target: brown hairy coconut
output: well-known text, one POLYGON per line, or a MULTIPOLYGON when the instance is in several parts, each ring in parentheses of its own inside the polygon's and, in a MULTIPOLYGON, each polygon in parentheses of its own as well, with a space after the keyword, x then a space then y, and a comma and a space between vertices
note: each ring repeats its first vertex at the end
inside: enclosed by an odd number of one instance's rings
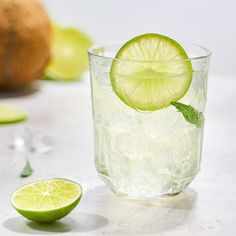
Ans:
POLYGON ((2 90, 23 88, 42 76, 43 71, 48 62, 50 55, 51 29, 50 20, 42 5, 35 0, 0 0, 0 76, 0 89, 2 90))

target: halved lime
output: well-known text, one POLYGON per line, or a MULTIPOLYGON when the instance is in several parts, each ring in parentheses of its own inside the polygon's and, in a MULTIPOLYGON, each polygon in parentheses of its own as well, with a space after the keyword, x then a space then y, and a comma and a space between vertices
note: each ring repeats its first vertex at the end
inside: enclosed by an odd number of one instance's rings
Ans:
POLYGON ((56 178, 58 179, 51 179, 38 181, 30 183, 21 187, 12 195, 11 199, 11 203, 16 210, 22 215, 27 218, 33 221, 40 222, 51 222, 55 221, 64 217, 72 211, 80 201, 82 194, 82 189, 79 184, 69 180, 56 178))
POLYGON ((132 108, 144 111, 154 111, 169 106, 172 102, 177 101, 185 95, 192 81, 192 66, 185 51, 181 45, 174 40, 165 36, 158 34, 146 34, 135 37, 121 47, 112 63, 110 74, 112 86, 115 92, 121 100, 132 108))
POLYGON ((8 105, 0 104, 0 124, 9 124, 21 122, 26 120, 27 118, 26 112, 24 110, 14 106, 8 105))
POLYGON ((52 58, 48 66, 45 71, 45 78, 55 80, 72 80, 79 79, 82 73, 87 69, 88 65, 88 61, 87 50, 92 44, 92 40, 88 36, 81 32, 77 29, 73 28, 66 28, 54 27, 53 47, 52 52, 52 58))

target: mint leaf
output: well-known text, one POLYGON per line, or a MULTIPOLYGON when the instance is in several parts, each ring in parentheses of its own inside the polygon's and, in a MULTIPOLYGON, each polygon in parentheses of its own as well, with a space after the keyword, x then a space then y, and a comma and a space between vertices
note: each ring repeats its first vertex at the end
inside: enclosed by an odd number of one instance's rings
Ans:
POLYGON ((23 177, 27 177, 31 175, 33 171, 30 164, 28 160, 27 159, 26 164, 23 170, 22 171, 20 176, 23 177))
POLYGON ((181 112, 184 117, 186 121, 192 124, 197 126, 198 128, 202 127, 202 126, 204 122, 204 117, 202 112, 199 112, 194 108, 190 105, 186 105, 182 103, 178 102, 171 102, 171 105, 175 106, 178 111, 181 112))

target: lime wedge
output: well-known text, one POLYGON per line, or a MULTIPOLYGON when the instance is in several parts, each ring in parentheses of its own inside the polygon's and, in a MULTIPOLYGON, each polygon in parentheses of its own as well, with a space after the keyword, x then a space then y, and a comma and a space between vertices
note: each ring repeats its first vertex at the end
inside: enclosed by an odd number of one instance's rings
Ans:
POLYGON ((38 222, 51 222, 55 221, 64 217, 72 211, 80 201, 82 194, 82 190, 81 186, 77 183, 64 179, 48 179, 50 180, 45 180, 33 182, 23 186, 16 190, 16 192, 12 195, 11 199, 11 203, 16 210, 22 215, 30 220, 38 222))
POLYGON ((87 49, 92 46, 92 41, 88 36, 81 32, 77 29, 73 28, 64 28, 54 27, 53 47, 52 52, 52 57, 51 61, 45 71, 45 78, 55 80, 74 80, 78 79, 87 68, 88 66, 88 62, 87 49))
POLYGON ((23 110, 17 107, 12 106, 8 105, 0 104, 0 124, 9 124, 21 122, 26 120, 27 118, 26 112, 23 110))
POLYGON ((120 99, 129 106, 135 109, 145 111, 154 111, 171 105, 171 102, 177 101, 185 95, 192 81, 192 66, 185 51, 181 45, 172 39, 162 35, 156 34, 143 34, 132 39, 123 45, 118 52, 111 66, 110 76, 113 89, 120 99))

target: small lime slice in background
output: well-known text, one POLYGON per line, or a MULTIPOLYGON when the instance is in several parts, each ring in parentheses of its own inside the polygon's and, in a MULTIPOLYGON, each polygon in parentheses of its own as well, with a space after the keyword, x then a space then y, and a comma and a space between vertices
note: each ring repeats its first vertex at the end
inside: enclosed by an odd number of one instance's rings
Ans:
POLYGON ((2 104, 0 104, 0 125, 3 124, 10 124, 22 122, 26 120, 27 120, 27 116, 26 112, 22 109, 14 106, 2 104))
POLYGON ((135 109, 145 111, 154 111, 171 105, 171 102, 177 101, 185 95, 188 90, 192 80, 192 66, 185 51, 181 45, 174 40, 165 36, 158 34, 143 34, 132 39, 123 45, 118 52, 111 66, 110 76, 113 89, 120 99, 129 106, 135 109))
POLYGON ((23 216, 30 220, 37 222, 47 223, 55 221, 60 219, 66 216, 76 207, 80 200, 82 195, 82 190, 81 186, 77 183, 69 180, 57 178, 55 179, 51 179, 38 181, 30 183, 21 187, 12 195, 11 199, 11 203, 16 210, 23 216))
POLYGON ((55 26, 53 29, 54 35, 53 33, 52 50, 52 57, 50 62, 45 71, 44 79, 58 80, 67 81, 79 79, 83 73, 88 67, 88 59, 87 52, 88 48, 92 46, 92 40, 85 34, 81 32, 75 28, 66 28, 55 26))

